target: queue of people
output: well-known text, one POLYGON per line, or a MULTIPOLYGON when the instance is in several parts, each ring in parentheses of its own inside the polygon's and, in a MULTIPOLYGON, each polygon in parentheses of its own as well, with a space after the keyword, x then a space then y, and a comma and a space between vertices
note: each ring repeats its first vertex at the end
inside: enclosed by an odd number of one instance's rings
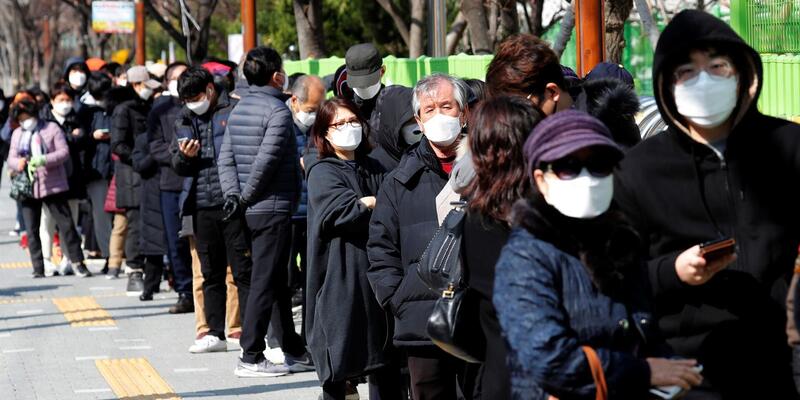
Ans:
POLYGON ((633 116, 639 109, 631 75, 615 64, 601 64, 583 80, 561 64, 549 44, 529 34, 513 35, 500 44, 483 82, 438 73, 420 79, 413 88, 382 84, 385 67, 376 46, 358 43, 347 51, 344 65, 333 77, 288 76, 278 52, 265 46, 250 50, 239 65, 217 60, 152 69, 68 60, 62 81, 42 100, 34 90, 15 94, 1 136, 9 145, 7 161, 36 278, 54 274, 128 276, 127 292, 149 302, 166 274, 178 297, 172 313, 196 312, 193 353, 228 351, 228 342, 238 342, 242 349, 233 371, 238 377, 272 377, 315 370, 325 399, 352 399, 359 383, 368 382, 371 399, 643 399, 667 394, 691 399, 798 398, 794 366, 800 364, 787 339, 787 316, 795 338, 795 315, 785 309, 800 239, 792 180, 800 174, 800 125, 760 114, 756 106, 763 78, 760 57, 727 24, 701 11, 683 11, 667 25, 656 47, 653 75, 656 102, 668 129, 642 142, 633 116), (441 261, 455 257, 456 280, 442 292, 425 279, 429 256, 441 261), (445 299, 453 305, 449 346, 430 332, 445 299), (66 251, 64 264, 55 265, 47 248, 55 234, 66 251), (83 249, 105 259, 105 268, 92 272, 87 268, 83 249), (263 355, 271 336, 283 352, 283 364, 263 355), (296 330, 292 307, 302 306, 301 332, 296 330), (457 324, 472 315, 478 325, 457 324))

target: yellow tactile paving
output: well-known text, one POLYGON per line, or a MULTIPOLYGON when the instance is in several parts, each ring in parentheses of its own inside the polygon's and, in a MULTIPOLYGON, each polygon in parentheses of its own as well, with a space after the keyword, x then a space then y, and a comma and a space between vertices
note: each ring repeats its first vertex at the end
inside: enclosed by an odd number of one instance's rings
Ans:
MULTIPOLYGON (((4 298, 0 297, 0 305, 13 304, 33 303, 53 300, 55 298, 48 297, 22 296, 17 297, 4 298)), ((125 292, 117 292, 113 293, 98 294, 93 297, 97 298, 122 297, 126 296, 125 292)))
POLYGON ((98 369, 117 397, 124 400, 155 400, 180 399, 173 390, 145 358, 137 358, 135 359, 122 359, 96 360, 95 363, 98 369))
POLYGON ((92 296, 85 296, 81 297, 56 298, 52 300, 53 302, 63 314, 72 327, 95 326, 114 326, 115 324, 109 313, 100 306, 92 296))
POLYGON ((20 262, 10 262, 0 263, 0 269, 13 269, 32 268, 32 263, 29 261, 24 261, 20 262))

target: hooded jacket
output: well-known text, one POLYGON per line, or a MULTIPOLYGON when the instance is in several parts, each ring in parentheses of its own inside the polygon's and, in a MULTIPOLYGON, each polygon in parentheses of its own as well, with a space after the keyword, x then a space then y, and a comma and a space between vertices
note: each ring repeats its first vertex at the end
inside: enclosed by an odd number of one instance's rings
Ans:
POLYGON ((115 107, 112 116, 112 125, 110 133, 110 143, 112 152, 120 159, 115 162, 116 188, 116 207, 124 209, 139 207, 140 176, 133 168, 132 158, 135 140, 139 133, 145 133, 147 129, 147 116, 151 107, 152 102, 143 100, 129 86, 129 91, 134 93, 135 98, 124 102, 115 107))
POLYGON ((159 186, 162 191, 179 192, 183 189, 183 178, 177 175, 172 168, 172 155, 170 151, 170 145, 175 137, 175 123, 178 118, 183 107, 182 101, 174 96, 163 95, 154 100, 152 109, 148 116, 148 135, 150 155, 160 167, 160 179, 159 186))
POLYGON ((658 107, 669 126, 667 131, 643 142, 628 153, 615 176, 615 201, 631 217, 647 244, 650 259, 648 267, 659 327, 678 355, 697 358, 704 365, 705 382, 727 397, 757 398, 766 388, 774 398, 797 398, 791 377, 790 350, 786 345, 784 304, 800 237, 800 148, 800 125, 762 115, 756 107, 762 80, 762 66, 759 56, 728 25, 704 12, 684 11, 676 16, 660 36, 654 60, 653 75, 658 107), (723 46, 741 56, 749 65, 736 65, 741 85, 738 105, 731 116, 733 123, 724 151, 720 153, 690 138, 686 123, 678 113, 669 87, 665 86, 665 76, 673 71, 667 66, 694 46, 723 46), (691 246, 728 235, 736 240, 737 260, 703 285, 689 286, 678 278, 675 268, 676 257, 691 246), (748 70, 752 71, 752 76, 742 76, 748 70))
POLYGON ((86 197, 85 179, 82 167, 81 161, 86 133, 82 128, 77 114, 74 110, 69 112, 63 119, 63 123, 59 123, 50 105, 46 106, 47 114, 47 120, 58 124, 65 136, 65 139, 68 145, 70 158, 64 165, 68 178, 69 189, 66 196, 71 199, 81 199, 86 197), (76 128, 79 132, 77 136, 72 133, 76 128))
POLYGON ((370 123, 375 148, 370 156, 379 161, 386 170, 390 171, 397 167, 404 153, 410 146, 402 139, 401 129, 406 123, 414 118, 412 103, 413 89, 401 86, 389 86, 380 92, 370 123))

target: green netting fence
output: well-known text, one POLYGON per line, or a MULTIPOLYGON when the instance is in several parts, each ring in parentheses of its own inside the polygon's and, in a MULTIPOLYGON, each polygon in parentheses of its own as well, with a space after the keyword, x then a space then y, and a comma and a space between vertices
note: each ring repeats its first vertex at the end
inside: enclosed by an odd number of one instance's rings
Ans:
POLYGON ((731 0, 731 22, 733 26, 745 39, 748 43, 761 53, 800 53, 800 1, 796 0, 731 0))

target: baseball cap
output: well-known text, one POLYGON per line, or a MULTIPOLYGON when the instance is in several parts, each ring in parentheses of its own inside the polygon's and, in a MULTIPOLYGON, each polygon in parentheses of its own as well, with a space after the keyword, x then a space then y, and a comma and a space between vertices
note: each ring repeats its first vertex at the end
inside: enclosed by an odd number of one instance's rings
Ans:
POLYGON ((133 66, 127 70, 127 81, 130 83, 137 83, 144 82, 146 86, 152 89, 156 89, 162 86, 158 81, 151 78, 149 72, 145 66, 133 66))
POLYGON ((374 85, 380 81, 383 61, 376 47, 370 43, 363 43, 352 46, 348 49, 345 56, 348 86, 352 88, 364 88, 374 85))
POLYGON ((596 65, 586 76, 586 80, 593 80, 609 78, 620 80, 631 87, 634 87, 634 80, 632 75, 622 65, 608 62, 603 62, 596 65))

